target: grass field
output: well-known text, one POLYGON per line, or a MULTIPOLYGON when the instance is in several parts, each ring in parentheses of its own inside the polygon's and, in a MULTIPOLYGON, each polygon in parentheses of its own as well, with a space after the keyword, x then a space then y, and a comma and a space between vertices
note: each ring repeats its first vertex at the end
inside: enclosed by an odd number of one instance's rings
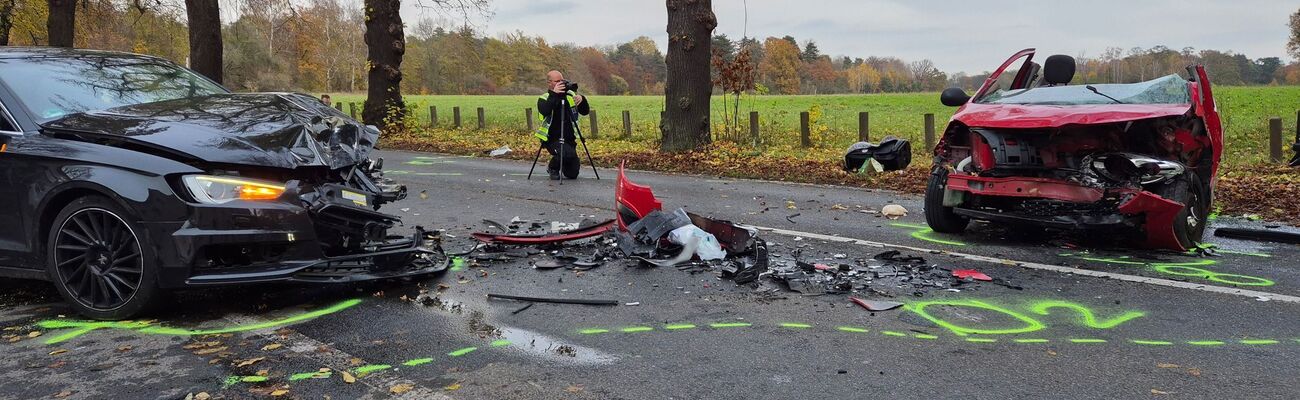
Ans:
MULTIPOLYGON (((844 148, 857 140, 859 111, 870 112, 870 135, 875 139, 891 134, 912 140, 916 149, 923 147, 923 114, 933 113, 940 131, 956 109, 939 105, 937 92, 900 94, 784 96, 751 96, 741 106, 742 124, 747 132, 749 110, 760 114, 760 134, 764 151, 798 157, 822 157, 844 148), (804 150, 799 148, 799 112, 815 110, 811 125, 816 149, 804 150)), ((1268 157, 1268 117, 1282 117, 1284 122, 1284 144, 1289 145, 1294 139, 1297 111, 1300 107, 1300 87, 1221 87, 1215 89, 1226 128, 1225 162, 1231 165, 1246 165, 1266 162, 1268 157)), ((484 108, 487 127, 492 130, 525 132, 526 128, 525 108, 535 108, 536 96, 416 96, 406 96, 409 104, 415 105, 421 125, 429 122, 429 106, 437 106, 441 128, 451 127, 453 107, 461 107, 462 125, 469 136, 476 125, 476 107, 484 108)), ((593 96, 591 103, 598 114, 600 140, 616 139, 622 132, 622 110, 630 111, 633 130, 630 142, 653 146, 659 138, 658 121, 664 99, 658 96, 593 96)), ((722 97, 715 97, 713 103, 715 132, 722 132, 722 97)), ((356 102, 359 106, 365 96, 357 94, 335 94, 334 101, 345 103, 356 102)), ((589 122, 584 119, 581 123, 589 131, 589 122)), ((915 161, 927 162, 923 156, 915 161)))

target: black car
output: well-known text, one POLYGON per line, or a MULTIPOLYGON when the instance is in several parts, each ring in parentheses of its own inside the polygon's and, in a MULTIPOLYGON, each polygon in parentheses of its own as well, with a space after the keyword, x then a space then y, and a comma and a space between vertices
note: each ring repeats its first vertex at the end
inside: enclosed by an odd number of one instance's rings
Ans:
POLYGON ((399 277, 436 272, 447 266, 434 234, 417 227, 410 236, 391 236, 388 231, 401 222, 398 217, 377 211, 380 205, 405 198, 406 188, 382 177, 382 160, 369 158, 380 133, 307 95, 287 93, 236 94, 191 71, 159 58, 121 53, 64 49, 0 47, 0 227, 0 276, 49 280, 81 314, 98 319, 124 319, 144 311, 173 289, 258 282, 340 282, 399 277))

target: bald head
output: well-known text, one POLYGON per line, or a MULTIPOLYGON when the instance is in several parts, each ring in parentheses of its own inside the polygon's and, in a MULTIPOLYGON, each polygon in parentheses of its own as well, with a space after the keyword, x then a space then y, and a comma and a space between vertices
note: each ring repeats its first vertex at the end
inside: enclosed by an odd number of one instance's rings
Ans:
POLYGON ((547 73, 547 77, 550 82, 556 82, 564 79, 562 73, 556 70, 552 70, 547 73))

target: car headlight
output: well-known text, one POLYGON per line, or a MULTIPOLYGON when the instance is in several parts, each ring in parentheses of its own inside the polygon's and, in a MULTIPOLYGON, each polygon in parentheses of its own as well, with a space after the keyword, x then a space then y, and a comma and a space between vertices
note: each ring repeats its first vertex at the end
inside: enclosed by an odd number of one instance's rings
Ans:
POLYGON ((285 186, 279 183, 234 177, 203 175, 189 175, 183 177, 183 183, 196 200, 202 203, 220 204, 235 200, 265 201, 278 199, 285 192, 285 186))
POLYGON ((1184 173, 1185 167, 1181 164, 1173 161, 1156 159, 1148 156, 1126 153, 1108 153, 1091 158, 1090 167, 1100 175, 1108 179, 1118 182, 1128 182, 1135 181, 1145 185, 1162 181, 1184 173))

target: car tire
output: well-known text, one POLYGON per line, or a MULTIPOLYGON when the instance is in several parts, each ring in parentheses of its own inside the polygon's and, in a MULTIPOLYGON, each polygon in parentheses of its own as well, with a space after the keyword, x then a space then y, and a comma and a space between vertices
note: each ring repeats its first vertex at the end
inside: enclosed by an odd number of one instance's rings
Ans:
POLYGON ((54 219, 46 242, 47 256, 47 273, 61 295, 79 313, 95 320, 118 320, 130 318, 151 308, 162 300, 164 293, 157 286, 157 268, 151 247, 142 244, 141 231, 134 216, 112 201, 102 196, 87 196, 74 201, 65 207, 54 219))
POLYGON ((1164 198, 1184 204, 1184 207, 1176 215, 1173 221, 1173 232, 1180 245, 1184 248, 1191 249, 1195 248, 1202 239, 1208 220, 1210 201, 1210 192, 1194 172, 1189 171, 1171 180, 1161 187, 1157 193, 1164 198))
POLYGON ((953 207, 945 207, 943 203, 948 173, 948 169, 936 165, 929 177, 923 205, 925 218, 927 223, 933 231, 943 233, 963 233, 969 223, 969 218, 958 215, 953 211, 953 207))

